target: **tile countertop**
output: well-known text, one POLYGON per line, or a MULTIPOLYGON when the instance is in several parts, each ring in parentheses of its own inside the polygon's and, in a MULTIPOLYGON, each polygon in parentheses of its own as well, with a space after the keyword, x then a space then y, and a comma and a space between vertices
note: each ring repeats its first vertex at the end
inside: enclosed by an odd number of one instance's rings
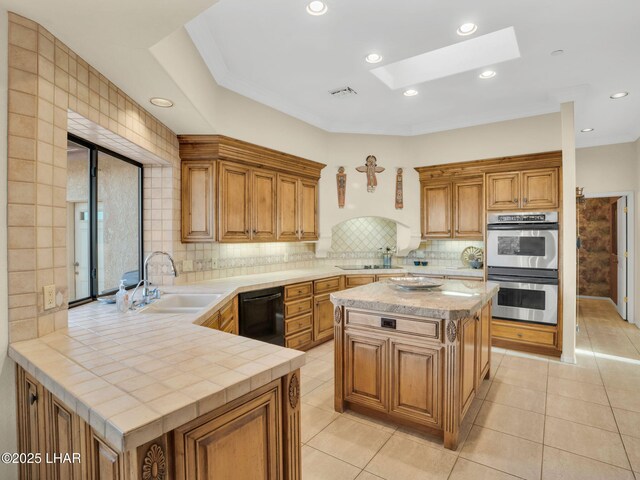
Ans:
POLYGON ((220 298, 198 314, 166 314, 139 312, 118 313, 113 305, 103 305, 96 302, 69 310, 69 327, 40 338, 11 344, 8 355, 86 421, 114 448, 120 452, 133 448, 223 405, 304 365, 305 353, 198 326, 237 293, 346 274, 421 273, 436 275, 482 276, 482 270, 435 267, 408 267, 401 269, 345 270, 334 267, 324 267, 231 277, 182 286, 162 287, 163 293, 220 293, 220 298))
POLYGON ((469 282, 453 280, 445 280, 441 287, 430 290, 413 291, 400 288, 388 282, 379 282, 354 289, 331 293, 331 299, 334 304, 353 308, 431 318, 441 318, 446 320, 464 318, 477 311, 493 297, 499 290, 498 284, 491 282, 469 282))

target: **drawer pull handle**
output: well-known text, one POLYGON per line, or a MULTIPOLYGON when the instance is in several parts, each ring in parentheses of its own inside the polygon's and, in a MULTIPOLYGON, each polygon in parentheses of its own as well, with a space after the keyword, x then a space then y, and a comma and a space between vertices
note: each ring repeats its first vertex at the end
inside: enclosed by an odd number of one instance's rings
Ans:
POLYGON ((381 327, 385 328, 396 329, 396 320, 394 319, 385 318, 381 318, 381 327))
POLYGON ((517 333, 517 337, 520 338, 524 337, 523 336, 523 334, 521 333, 517 333))
POLYGON ((38 395, 34 393, 30 393, 29 397, 29 401, 30 405, 33 405, 38 399, 38 395))

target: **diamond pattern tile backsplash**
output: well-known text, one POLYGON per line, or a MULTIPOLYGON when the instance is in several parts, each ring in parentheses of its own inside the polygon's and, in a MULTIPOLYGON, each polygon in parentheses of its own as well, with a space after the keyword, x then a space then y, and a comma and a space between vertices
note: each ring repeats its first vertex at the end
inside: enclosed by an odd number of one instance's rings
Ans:
POLYGON ((396 222, 388 219, 376 217, 359 217, 340 223, 332 228, 332 241, 331 252, 376 252, 381 248, 396 246, 396 237, 397 233, 396 222))
POLYGON ((484 242, 480 241, 460 240, 427 240, 423 241, 417 249, 410 252, 404 261, 405 265, 412 265, 415 260, 425 260, 429 262, 429 265, 436 266, 448 266, 455 267, 462 266, 461 256, 464 249, 469 246, 474 246, 484 250, 484 242))

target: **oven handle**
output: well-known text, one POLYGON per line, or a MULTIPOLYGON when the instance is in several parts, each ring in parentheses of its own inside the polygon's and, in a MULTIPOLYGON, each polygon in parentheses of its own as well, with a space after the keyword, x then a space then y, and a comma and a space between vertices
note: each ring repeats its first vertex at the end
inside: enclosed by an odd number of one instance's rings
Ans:
POLYGON ((242 300, 243 303, 256 302, 261 302, 273 300, 281 297, 282 295, 281 293, 278 293, 274 294, 265 296, 250 298, 246 298, 242 300))
POLYGON ((531 277, 518 277, 495 275, 488 275, 488 281, 492 281, 512 283, 528 283, 532 284, 553 285, 558 285, 558 279, 549 278, 531 277))
POLYGON ((490 224, 487 226, 488 230, 514 231, 529 230, 533 231, 540 230, 558 230, 559 228, 557 223, 553 223, 527 224, 490 224))

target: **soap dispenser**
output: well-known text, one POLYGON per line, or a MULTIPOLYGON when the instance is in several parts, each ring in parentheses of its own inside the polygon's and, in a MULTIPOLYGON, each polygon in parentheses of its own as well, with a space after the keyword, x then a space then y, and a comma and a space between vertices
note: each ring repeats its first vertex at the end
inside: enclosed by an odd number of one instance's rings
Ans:
POLYGON ((128 311, 130 304, 129 299, 129 295, 125 288, 124 280, 121 280, 118 292, 116 294, 116 306, 118 311, 124 313, 128 311))

